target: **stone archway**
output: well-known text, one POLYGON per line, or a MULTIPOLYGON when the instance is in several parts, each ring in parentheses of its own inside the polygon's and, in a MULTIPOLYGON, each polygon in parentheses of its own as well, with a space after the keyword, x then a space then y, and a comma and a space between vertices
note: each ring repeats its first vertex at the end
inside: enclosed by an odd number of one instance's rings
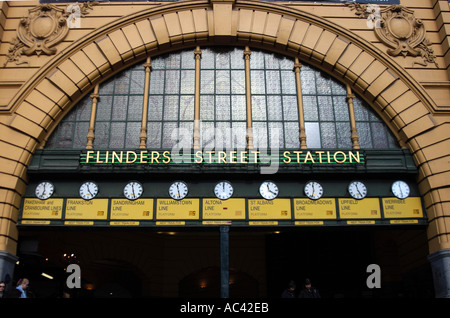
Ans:
POLYGON ((25 191, 27 180, 26 172, 35 150, 71 108, 99 82, 127 67, 142 60, 148 55, 155 55, 185 47, 200 45, 247 45, 297 57, 348 84, 376 110, 403 145, 411 150, 419 170, 419 186, 424 197, 430 223, 429 228, 430 253, 450 247, 448 239, 450 231, 446 226, 443 197, 449 193, 449 183, 441 166, 428 162, 435 158, 448 158, 448 127, 436 122, 433 116, 436 107, 421 85, 391 58, 382 53, 367 41, 345 29, 318 16, 274 3, 251 1, 240 1, 203 0, 171 3, 138 12, 121 18, 83 37, 61 52, 40 69, 21 89, 6 109, 10 114, 9 122, 0 124, 0 137, 3 151, 0 172, 3 187, 0 191, 1 226, 0 249, 7 255, 15 255, 17 236, 16 221, 22 195, 25 191))

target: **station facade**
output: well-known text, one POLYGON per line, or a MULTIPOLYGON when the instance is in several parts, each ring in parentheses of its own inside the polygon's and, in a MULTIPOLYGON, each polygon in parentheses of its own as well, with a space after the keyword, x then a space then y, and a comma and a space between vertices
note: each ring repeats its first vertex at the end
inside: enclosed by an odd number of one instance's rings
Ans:
POLYGON ((153 2, 67 2, 7 1, 1 3, 0 20, 0 161, 0 279, 12 285, 19 277, 31 277, 35 297, 53 297, 63 294, 69 263, 81 266, 82 287, 68 291, 76 297, 278 297, 291 279, 300 286, 309 277, 325 297, 450 297, 449 186, 450 113, 449 36, 450 11, 448 1, 428 0, 361 1, 357 2, 199 1, 153 2), (381 288, 369 288, 367 267, 376 263, 382 272, 381 288))

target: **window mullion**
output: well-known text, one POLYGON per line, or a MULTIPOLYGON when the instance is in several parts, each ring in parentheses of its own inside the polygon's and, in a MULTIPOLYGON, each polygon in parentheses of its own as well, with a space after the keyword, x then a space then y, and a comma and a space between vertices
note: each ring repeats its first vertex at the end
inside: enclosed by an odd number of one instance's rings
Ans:
POLYGON ((194 120, 193 143, 193 149, 200 149, 200 77, 201 57, 202 51, 198 45, 194 51, 195 65, 195 75, 194 110, 194 120))
POLYGON ((307 142, 306 144, 307 137, 306 135, 303 105, 302 89, 301 84, 301 78, 300 74, 302 65, 299 61, 298 57, 295 58, 294 67, 295 75, 296 79, 297 101, 298 106, 299 128, 299 132, 300 148, 302 149, 306 149, 307 147, 307 142))
POLYGON ((250 58, 251 52, 248 46, 246 46, 244 51, 245 67, 246 90, 246 102, 247 130, 247 148, 249 149, 253 149, 253 142, 252 121, 251 98, 251 92, 250 69, 250 58))
POLYGON ((151 61, 150 57, 147 57, 147 59, 143 66, 144 66, 145 70, 145 80, 143 104, 142 115, 141 129, 140 136, 140 144, 139 148, 144 149, 147 147, 147 131, 148 111, 149 89, 150 83, 151 61))
POLYGON ((93 92, 90 97, 92 98, 92 103, 90 120, 89 131, 88 129, 87 140, 86 149, 93 149, 93 142, 95 138, 95 121, 97 109, 98 100, 99 96, 99 84, 96 84, 93 92))

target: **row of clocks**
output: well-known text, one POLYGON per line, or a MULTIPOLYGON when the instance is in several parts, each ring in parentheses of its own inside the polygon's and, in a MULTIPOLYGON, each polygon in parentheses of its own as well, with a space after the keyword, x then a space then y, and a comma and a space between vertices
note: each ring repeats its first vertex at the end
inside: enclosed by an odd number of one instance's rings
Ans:
MULTIPOLYGON (((143 187, 141 183, 137 181, 131 181, 125 185, 123 192, 125 197, 131 200, 137 200, 143 193, 143 187)), ((279 192, 277 184, 271 181, 263 181, 259 188, 259 192, 262 197, 268 200, 274 199, 278 196, 279 192)), ((182 181, 176 181, 169 186, 169 194, 173 199, 180 200, 186 197, 188 193, 188 185, 182 181)), ((324 192, 323 187, 318 181, 308 181, 304 188, 304 192, 308 198, 315 200, 321 198, 324 192)), ((231 197, 234 191, 232 184, 227 181, 221 181, 214 186, 214 192, 217 198, 225 200, 231 197)), ((80 186, 79 193, 82 198, 86 200, 93 199, 98 193, 99 189, 97 184, 92 181, 87 181, 80 186)), ((351 196, 356 199, 362 199, 366 197, 367 193, 367 187, 362 181, 352 181, 348 186, 348 191, 351 196)), ((392 192, 398 199, 404 199, 410 195, 410 189, 407 183, 403 181, 395 181, 390 188, 392 192)), ((48 181, 43 181, 36 187, 35 192, 37 197, 44 200, 50 198, 54 192, 54 185, 48 181)))

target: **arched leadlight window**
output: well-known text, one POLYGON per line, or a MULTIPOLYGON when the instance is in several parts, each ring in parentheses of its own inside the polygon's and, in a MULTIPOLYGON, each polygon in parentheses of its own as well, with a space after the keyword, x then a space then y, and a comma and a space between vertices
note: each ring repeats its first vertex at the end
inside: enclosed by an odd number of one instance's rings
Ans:
POLYGON ((302 129, 306 135, 306 147, 328 149, 385 149, 400 148, 387 127, 373 110, 361 99, 353 94, 348 87, 322 72, 308 65, 299 63, 288 57, 262 51, 251 51, 247 48, 198 48, 157 56, 143 64, 138 64, 101 83, 93 94, 84 98, 62 121, 46 143, 46 149, 83 149, 87 147, 87 136, 91 130, 92 149, 134 149, 138 148, 169 149, 181 140, 190 147, 194 146, 197 126, 200 147, 229 149, 234 148, 300 148, 302 129))

